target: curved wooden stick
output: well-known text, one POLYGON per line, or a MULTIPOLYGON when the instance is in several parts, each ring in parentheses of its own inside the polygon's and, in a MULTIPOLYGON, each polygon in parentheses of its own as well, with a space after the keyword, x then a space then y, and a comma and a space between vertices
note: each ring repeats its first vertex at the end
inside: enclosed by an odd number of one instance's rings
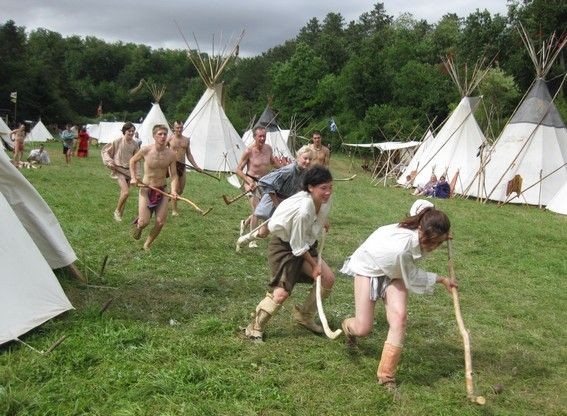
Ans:
POLYGON ((160 189, 143 183, 143 182, 138 181, 138 182, 142 187, 146 187, 172 199, 178 199, 183 201, 189 204, 190 205, 204 216, 208 214, 212 209, 212 207, 207 210, 206 211, 200 208, 194 203, 190 200, 186 198, 179 196, 176 197, 171 194, 160 189))
MULTIPOLYGON (((457 287, 452 287, 452 293, 455 315, 460 332, 463 339, 465 363, 465 373, 467 398, 471 401, 481 405, 484 405, 486 401, 483 396, 476 396, 474 393, 472 362, 471 354, 470 335, 468 331, 465 327, 461 312, 457 287)), ((456 280, 452 256, 452 241, 447 239, 448 251, 448 266, 450 278, 456 280)))
MULTIPOLYGON (((321 275, 318 275, 315 280, 316 282, 316 301, 319 318, 323 327, 325 335, 329 338, 334 340, 335 339, 342 334, 342 330, 340 329, 333 331, 330 328, 323 308, 321 292, 321 275)), ((327 231, 323 230, 321 241, 321 246, 319 251, 318 249, 318 261, 319 269, 321 269, 322 259, 322 251, 324 247, 326 232, 327 231)))

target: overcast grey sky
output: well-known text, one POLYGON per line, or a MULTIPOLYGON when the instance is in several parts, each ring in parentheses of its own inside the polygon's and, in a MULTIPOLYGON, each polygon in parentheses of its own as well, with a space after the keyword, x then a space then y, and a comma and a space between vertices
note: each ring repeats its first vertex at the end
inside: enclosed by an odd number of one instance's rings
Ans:
MULTIPOLYGON (((69 36, 74 34, 82 36, 92 35, 110 42, 117 41, 141 43, 157 48, 186 48, 174 21, 178 22, 185 36, 191 41, 194 32, 204 52, 209 52, 212 35, 222 35, 225 40, 238 35, 244 28, 246 32, 240 48, 241 56, 255 55, 295 37, 312 16, 322 20, 328 12, 339 12, 347 22, 357 19, 362 13, 371 11, 376 1, 360 0, 154 0, 0 0, 0 23, 13 19, 18 26, 25 26, 28 31, 41 27, 69 36)), ((403 13, 412 13, 415 18, 434 23, 447 13, 455 13, 461 17, 466 17, 477 9, 505 15, 507 11, 506 0, 454 0, 447 2, 436 0, 383 0, 387 14, 396 17, 403 13)))

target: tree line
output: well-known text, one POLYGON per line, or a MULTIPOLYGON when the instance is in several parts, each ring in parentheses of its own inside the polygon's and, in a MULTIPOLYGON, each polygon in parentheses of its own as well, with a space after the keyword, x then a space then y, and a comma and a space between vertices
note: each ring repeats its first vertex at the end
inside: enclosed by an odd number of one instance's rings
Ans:
MULTIPOLYGON (((459 67, 471 68, 482 55, 495 60, 476 93, 485 97, 475 116, 489 135, 496 136, 535 77, 535 70, 517 32, 518 22, 522 23, 537 44, 552 33, 565 34, 567 30, 567 3, 560 0, 511 0, 506 16, 478 10, 463 18, 451 13, 445 15, 434 25, 405 13, 396 18, 388 15, 383 3, 376 3, 372 10, 347 23, 340 13, 329 12, 322 21, 311 18, 295 37, 257 56, 237 58, 224 74, 226 111, 237 130, 242 133, 253 118, 259 116, 269 99, 277 111, 280 124, 287 125, 293 119, 304 122, 304 130, 319 129, 332 141, 364 142, 416 138, 430 125, 437 127, 460 100, 458 91, 441 63, 441 56, 452 56, 459 67), (339 129, 340 136, 327 130, 331 116, 339 129)), ((37 120, 40 116, 45 124, 84 123, 97 121, 97 108, 102 105, 102 119, 137 121, 150 110, 150 94, 133 94, 129 91, 142 79, 166 86, 167 90, 160 103, 168 118, 185 120, 205 89, 185 50, 152 49, 148 46, 122 42, 108 43, 95 37, 63 36, 50 30, 37 29, 28 33, 13 21, 6 21, 0 29, 0 115, 14 113, 9 93, 18 91, 18 119, 37 120)), ((560 75, 565 73, 565 53, 563 51, 548 77, 551 89, 559 87, 560 75)), ((567 109, 565 93, 560 91, 556 103, 565 120, 567 109)))

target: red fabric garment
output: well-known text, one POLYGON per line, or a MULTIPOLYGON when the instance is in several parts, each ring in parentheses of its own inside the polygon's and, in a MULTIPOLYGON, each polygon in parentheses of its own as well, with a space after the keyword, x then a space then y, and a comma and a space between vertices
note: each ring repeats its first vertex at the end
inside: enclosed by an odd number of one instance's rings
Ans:
POLYGON ((86 131, 80 131, 78 134, 78 141, 79 141, 78 145, 77 156, 80 157, 86 157, 88 156, 88 152, 89 144, 90 137, 86 131))

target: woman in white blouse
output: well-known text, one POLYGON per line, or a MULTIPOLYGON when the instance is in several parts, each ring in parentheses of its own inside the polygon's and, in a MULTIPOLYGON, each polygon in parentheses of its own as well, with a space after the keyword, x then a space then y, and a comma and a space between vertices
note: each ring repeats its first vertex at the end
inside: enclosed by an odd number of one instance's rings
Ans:
POLYGON ((296 321, 313 332, 322 333, 322 327, 313 321, 316 310, 316 296, 314 280, 320 274, 322 287, 322 297, 328 296, 334 283, 335 276, 325 261, 318 262, 317 239, 324 229, 328 229, 327 217, 330 210, 330 200, 333 187, 331 174, 327 168, 317 165, 306 172, 303 181, 303 190, 284 200, 278 205, 271 218, 268 226, 272 237, 268 246, 268 260, 273 276, 270 286, 274 288, 272 293, 267 293, 264 299, 257 305, 252 321, 246 329, 245 333, 248 338, 261 341, 266 324, 288 297, 297 283, 307 283, 313 286, 303 305, 296 305, 293 314, 296 321))
POLYGON ((435 283, 443 284, 448 291, 457 286, 455 281, 417 268, 415 262, 425 254, 434 250, 450 237, 450 221, 444 213, 432 207, 425 207, 415 215, 409 217, 399 223, 384 226, 376 229, 345 263, 341 271, 354 277, 355 316, 344 320, 342 326, 348 344, 354 345, 357 336, 367 336, 373 327, 375 305, 378 298, 383 299, 389 328, 377 372, 378 382, 390 389, 395 388, 395 373, 400 357, 406 329, 408 291, 419 294, 431 293, 435 283))

